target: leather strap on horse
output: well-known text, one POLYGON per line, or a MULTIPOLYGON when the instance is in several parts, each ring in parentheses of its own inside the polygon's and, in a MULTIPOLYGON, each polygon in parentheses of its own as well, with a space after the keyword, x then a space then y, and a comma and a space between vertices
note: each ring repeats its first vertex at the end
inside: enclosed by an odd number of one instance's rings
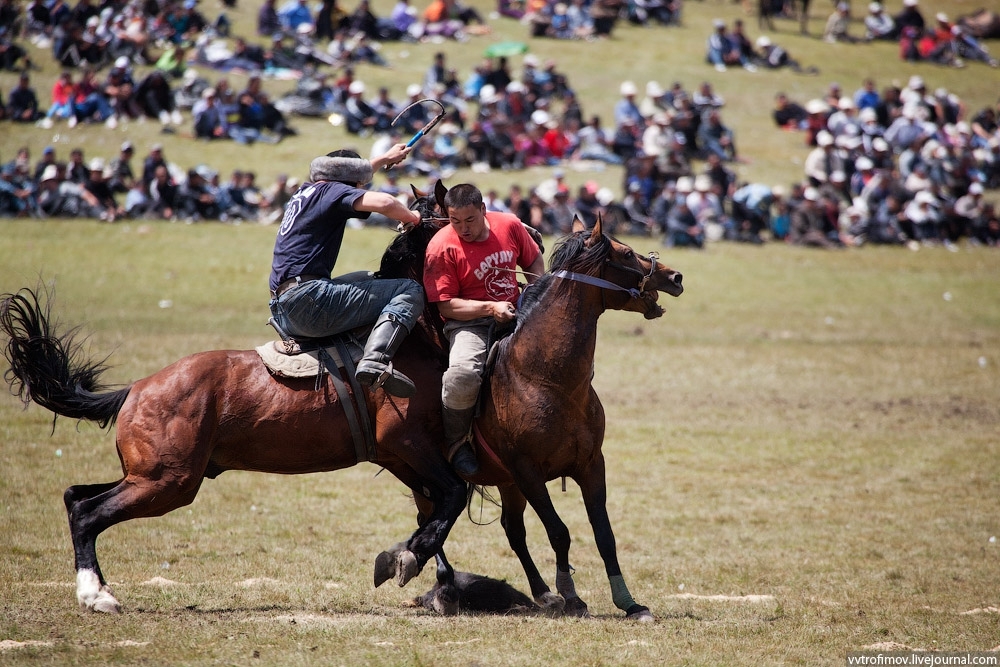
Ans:
MULTIPOLYGON (((377 454, 369 413, 365 407, 364 391, 357 382, 351 357, 342 338, 338 338, 332 357, 324 347, 319 350, 319 357, 329 374, 344 410, 353 439, 357 461, 375 461, 377 454), (340 370, 345 370, 350 382, 353 393, 357 400, 352 400, 345 383, 340 375, 340 370)), ((321 379, 323 373, 318 374, 321 379)))

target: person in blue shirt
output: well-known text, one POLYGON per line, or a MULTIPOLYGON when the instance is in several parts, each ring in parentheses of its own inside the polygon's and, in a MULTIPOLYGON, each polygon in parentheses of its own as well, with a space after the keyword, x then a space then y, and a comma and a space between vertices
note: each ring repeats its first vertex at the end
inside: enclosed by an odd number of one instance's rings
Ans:
POLYGON ((381 156, 365 161, 354 151, 340 150, 315 158, 310 165, 309 182, 303 184, 286 205, 275 243, 269 285, 271 291, 270 310, 280 329, 293 337, 323 338, 375 323, 356 371, 356 377, 362 385, 373 390, 380 387, 393 396, 410 397, 416 393, 413 381, 392 367, 391 360, 406 336, 413 328, 425 304, 423 288, 418 282, 408 279, 377 279, 369 272, 357 272, 332 278, 349 218, 366 218, 372 213, 379 213, 394 220, 410 224, 419 223, 420 215, 389 194, 364 189, 376 170, 402 162, 412 150, 399 142, 381 156))

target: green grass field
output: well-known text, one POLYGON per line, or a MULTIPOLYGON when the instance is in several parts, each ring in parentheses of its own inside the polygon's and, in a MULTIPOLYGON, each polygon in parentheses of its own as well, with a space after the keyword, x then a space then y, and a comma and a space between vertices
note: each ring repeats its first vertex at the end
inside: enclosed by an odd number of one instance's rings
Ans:
MULTIPOLYGON (((770 244, 761 248, 719 243, 701 253, 665 250, 661 259, 685 274, 686 291, 658 321, 612 312, 601 320, 595 383, 607 410, 608 501, 624 573, 634 596, 658 617, 654 626, 625 624, 613 604, 577 488, 549 485, 557 508, 571 530, 577 587, 595 615, 590 619, 447 617, 401 608, 401 602, 431 587, 431 571, 404 589, 371 587, 373 556, 413 531, 415 511, 402 485, 369 464, 336 473, 291 477, 231 473, 205 483, 195 503, 170 515, 114 527, 97 542, 102 565, 125 609, 119 617, 84 614, 75 605, 72 551, 60 494, 71 484, 112 481, 120 472, 112 435, 91 426, 53 418, 4 394, 0 402, 0 664, 76 665, 139 664, 398 665, 845 664, 845 652, 870 646, 983 651, 1000 646, 996 577, 1000 563, 1000 352, 1000 255, 986 248, 912 251, 872 247, 828 253, 770 244)), ((56 313, 67 325, 84 324, 95 358, 112 354, 107 380, 125 384, 201 349, 251 347, 269 339, 266 280, 275 228, 252 226, 25 221, 0 222, 0 293, 43 282, 56 286, 56 313)), ((723 113, 750 163, 736 166, 741 177, 775 183, 801 179, 802 137, 775 130, 768 114, 777 89, 805 102, 837 80, 850 92, 868 75, 882 85, 920 73, 932 88, 946 85, 975 110, 996 100, 995 72, 979 64, 957 71, 899 62, 894 45, 828 45, 817 39, 830 3, 815 5, 809 38, 785 20, 771 37, 822 74, 715 72, 702 61, 712 17, 743 16, 738 4, 708 0, 686 4, 684 28, 637 28, 622 24, 606 44, 531 41, 532 53, 555 58, 581 92, 585 112, 610 116, 620 80, 710 82, 729 102, 723 113)), ((211 145, 159 134, 156 122, 108 129, 80 126, 68 134, 0 123, 0 161, 24 143, 37 155, 52 142, 63 159, 78 144, 91 156, 111 157, 125 137, 144 147, 163 140, 168 158, 185 167, 204 162, 223 170, 253 167, 264 184, 281 171, 301 176, 312 156, 343 145, 368 146, 323 121, 297 119, 300 135, 275 146, 211 145)), ((371 87, 387 82, 398 93, 421 76, 438 48, 465 74, 490 42, 525 38, 525 28, 503 19, 492 34, 461 44, 385 45, 392 69, 358 68, 371 87)), ((527 585, 498 523, 479 527, 463 517, 447 545, 456 567, 527 585)), ((337 272, 374 268, 391 234, 383 230, 349 231, 337 272)), ((511 182, 537 183, 548 171, 455 176, 503 192, 511 182)), ((540 524, 528 513, 529 546, 550 583, 554 561, 540 524)), ((925 14, 971 12, 982 3, 953 0, 924 5, 925 14)), ((571 183, 593 178, 617 190, 621 172, 570 173, 571 183)), ((238 30, 250 33, 257 4, 242 3, 235 15, 238 30)), ((46 60, 34 79, 43 100, 56 71, 46 60)), ((658 248, 657 239, 632 239, 638 252, 658 248)), ((0 88, 9 91, 14 76, 2 73, 0 88)), ((268 81, 272 95, 292 85, 268 81)), ((485 506, 483 520, 497 518, 497 508, 485 506)))
MULTIPOLYGON (((125 608, 119 617, 83 613, 76 608, 71 547, 60 495, 69 484, 111 481, 120 474, 112 436, 90 425, 60 419, 51 435, 51 415, 35 405, 24 411, 14 397, 0 398, 0 610, 0 664, 248 664, 436 665, 639 664, 844 664, 845 652, 870 646, 901 646, 933 650, 988 650, 1000 645, 996 574, 1000 560, 998 429, 1000 425, 1000 303, 996 289, 1000 255, 983 248, 958 253, 872 248, 834 254, 769 244, 762 248, 723 244, 702 252, 666 251, 662 260, 685 273, 686 292, 655 322, 617 311, 601 319, 595 383, 607 410, 608 501, 625 576, 636 599, 654 611, 656 625, 626 624, 613 604, 577 488, 549 485, 557 507, 572 532, 577 586, 594 619, 440 617, 400 606, 434 582, 429 570, 405 589, 370 584, 374 554, 412 532, 414 511, 402 485, 369 464, 336 473, 291 477, 232 472, 205 484, 194 504, 166 516, 116 526, 97 542, 103 568, 125 608)), ((56 287, 56 315, 68 325, 84 324, 95 357, 112 353, 108 380, 125 384, 204 348, 247 348, 268 339, 265 281, 274 229, 255 226, 7 222, 0 242, 0 290, 6 292, 43 281, 56 287)), ((456 567, 527 585, 498 523, 478 527, 463 517, 448 542, 456 567)), ((340 270, 372 268, 391 236, 383 230, 349 231, 340 270)), ((537 519, 529 512, 529 544, 546 577, 554 575, 553 556, 537 519)), ((652 249, 650 239, 628 239, 640 251, 652 249)), ((492 521, 499 512, 487 504, 481 518, 492 521)))

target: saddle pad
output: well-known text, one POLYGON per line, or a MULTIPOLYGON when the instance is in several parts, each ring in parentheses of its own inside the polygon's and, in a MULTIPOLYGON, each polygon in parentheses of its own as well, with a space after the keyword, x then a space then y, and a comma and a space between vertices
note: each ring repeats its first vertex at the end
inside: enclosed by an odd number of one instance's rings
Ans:
MULTIPOLYGON (((255 348, 262 361, 271 373, 280 377, 297 378, 316 377, 320 372, 319 349, 292 355, 284 353, 284 343, 280 341, 271 341, 255 348)), ((336 348, 330 347, 327 352, 333 358, 337 358, 336 348)))

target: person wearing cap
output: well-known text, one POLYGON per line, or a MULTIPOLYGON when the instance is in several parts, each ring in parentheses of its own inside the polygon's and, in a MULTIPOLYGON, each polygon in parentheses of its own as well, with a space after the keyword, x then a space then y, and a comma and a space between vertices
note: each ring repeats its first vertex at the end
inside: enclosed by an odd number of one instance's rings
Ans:
POLYGON ((192 114, 194 123, 195 138, 208 140, 229 138, 228 118, 218 103, 216 88, 209 87, 203 90, 199 99, 192 108, 192 114))
POLYGON ((804 173, 811 185, 815 187, 827 182, 833 172, 838 171, 845 172, 842 158, 835 149, 835 140, 832 134, 825 130, 817 134, 817 147, 811 150, 804 163, 804 173))
POLYGON ((102 158, 93 158, 89 163, 89 178, 84 184, 84 188, 97 199, 98 216, 101 221, 112 222, 123 213, 115 198, 114 193, 107 182, 106 171, 106 164, 102 158))
POLYGON ((828 249, 839 247, 839 230, 835 227, 836 219, 832 222, 824 215, 821 200, 821 196, 817 188, 810 186, 804 189, 802 201, 794 209, 791 214, 789 237, 789 241, 795 245, 828 249))
POLYGON ((48 166, 57 164, 55 154, 55 150, 53 146, 46 146, 43 150, 41 157, 34 167, 33 176, 33 180, 40 181, 41 176, 48 166))
POLYGON ((894 19, 885 12, 881 2, 874 1, 868 4, 868 13, 864 20, 865 30, 864 41, 885 40, 895 40, 898 34, 894 19))
POLYGON ((480 190, 473 185, 466 183, 452 187, 445 196, 444 207, 450 222, 433 237, 426 250, 423 285, 429 302, 436 304, 445 321, 444 332, 450 343, 448 368, 442 378, 442 409, 445 437, 450 461, 458 474, 470 476, 478 472, 478 464, 468 440, 481 380, 480 375, 486 360, 490 332, 495 326, 512 324, 516 317, 515 305, 519 295, 517 267, 524 269, 524 278, 528 284, 534 283, 544 271, 543 256, 519 219, 514 215, 487 211, 480 190))
POLYGON ((127 193, 134 185, 136 179, 131 164, 134 153, 134 149, 133 145, 130 141, 126 141, 121 144, 119 154, 110 162, 109 167, 110 175, 108 179, 108 184, 113 193, 127 193))
POLYGON ((813 66, 803 68, 797 60, 793 59, 785 48, 773 43, 769 37, 761 35, 757 40, 756 44, 757 50, 756 61, 770 69, 779 69, 785 66, 797 73, 818 74, 820 70, 813 66))
POLYGON ((681 179, 677 181, 675 188, 675 199, 666 216, 663 244, 668 247, 680 247, 703 248, 705 241, 705 228, 689 207, 686 196, 681 190, 686 189, 690 195, 690 179, 686 177, 681 177, 689 182, 682 188, 681 179))
POLYGON ((1000 61, 993 57, 971 33, 961 25, 956 23, 950 27, 957 56, 969 60, 983 62, 994 68, 1000 67, 1000 61))
POLYGON ((903 210, 902 228, 909 238, 925 245, 934 245, 940 241, 940 225, 941 221, 940 202, 936 196, 929 190, 921 190, 906 204, 903 210))
POLYGON ((761 233, 766 229, 771 229, 771 208, 776 198, 770 186, 762 183, 745 183, 735 190, 732 197, 732 205, 733 219, 737 241, 755 244, 760 244, 764 242, 761 233))
POLYGON ((373 324, 362 358, 357 365, 356 377, 363 386, 374 390, 380 387, 393 396, 412 397, 416 387, 409 378, 392 367, 391 361, 405 337, 414 327, 424 305, 423 291, 419 283, 409 279, 376 279, 368 271, 332 278, 349 220, 379 213, 404 224, 416 224, 421 216, 390 195, 365 189, 375 171, 398 164, 409 155, 411 149, 400 143, 369 161, 348 149, 338 150, 311 160, 308 181, 289 200, 276 236, 269 285, 271 292, 269 308, 279 329, 292 337, 323 338, 373 324))
POLYGON ((986 207, 983 197, 984 187, 979 181, 973 181, 969 186, 967 192, 956 200, 953 209, 954 215, 949 217, 949 239, 954 241, 963 236, 977 239, 983 236, 983 229, 986 225, 986 207))
POLYGON ((375 110, 363 97, 366 90, 365 84, 359 80, 355 80, 348 85, 348 96, 344 106, 344 114, 348 132, 352 134, 368 134, 386 129, 390 123, 380 119, 379 115, 375 110))
POLYGON ((842 42, 853 43, 858 40, 849 34, 850 21, 850 5, 846 2, 840 1, 836 6, 833 12, 829 17, 826 23, 823 39, 829 43, 842 42))
POLYGON ((615 103, 614 110, 614 120, 616 127, 622 125, 626 120, 630 120, 640 127, 645 123, 641 112, 635 100, 638 91, 636 85, 631 81, 627 80, 620 83, 620 99, 615 103))
POLYGON ((857 115, 857 110, 853 101, 850 97, 844 96, 838 102, 837 110, 830 115, 827 120, 827 129, 836 139, 848 133, 855 135, 860 134, 860 122, 857 115))

